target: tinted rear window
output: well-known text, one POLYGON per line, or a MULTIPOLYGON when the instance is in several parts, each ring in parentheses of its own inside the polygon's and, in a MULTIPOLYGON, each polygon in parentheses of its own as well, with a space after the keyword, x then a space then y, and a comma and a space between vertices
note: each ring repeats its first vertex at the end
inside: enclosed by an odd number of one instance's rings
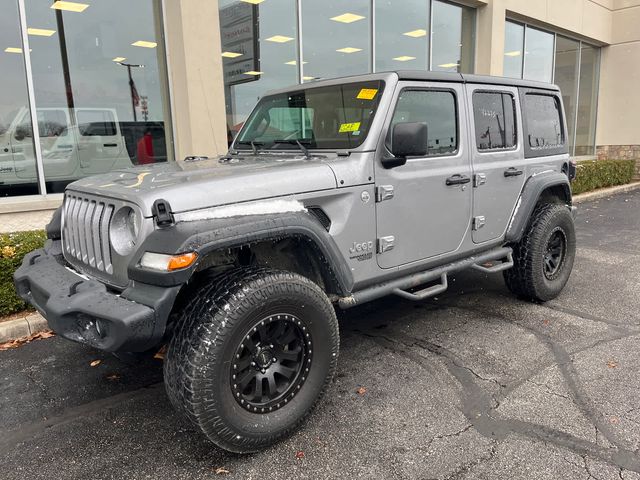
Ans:
POLYGON ((526 118, 526 125, 527 129, 526 136, 529 147, 533 149, 549 149, 558 147, 564 145, 564 136, 563 125, 561 119, 561 109, 559 101, 556 96, 529 93, 525 95, 524 110, 524 114, 526 118))
POLYGON ((513 96, 507 93, 495 92, 474 92, 473 97, 473 105, 476 142, 478 151, 504 149, 512 149, 517 143, 515 121, 515 104, 513 96))

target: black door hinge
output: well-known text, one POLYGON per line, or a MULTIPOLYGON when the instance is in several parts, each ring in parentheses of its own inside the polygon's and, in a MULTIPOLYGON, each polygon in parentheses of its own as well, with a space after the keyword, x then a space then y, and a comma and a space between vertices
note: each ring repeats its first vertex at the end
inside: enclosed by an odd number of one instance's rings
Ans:
POLYGON ((169 226, 174 224, 174 218, 171 212, 171 206, 165 199, 159 199, 154 202, 152 209, 152 213, 155 219, 156 223, 158 227, 164 227, 169 226))

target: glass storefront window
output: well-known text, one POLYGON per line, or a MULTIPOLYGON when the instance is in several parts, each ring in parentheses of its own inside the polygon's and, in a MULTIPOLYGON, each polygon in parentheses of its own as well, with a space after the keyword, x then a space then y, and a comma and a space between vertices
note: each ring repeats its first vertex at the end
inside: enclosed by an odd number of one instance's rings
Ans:
POLYGON ((237 133, 262 94, 269 90, 298 83, 299 61, 297 50, 296 4, 295 0, 271 0, 257 4, 235 0, 219 0, 220 23, 228 135, 230 141, 237 133))
POLYGON ((468 73, 473 72, 473 56, 475 39, 474 22, 475 17, 474 10, 468 8, 434 0, 432 6, 432 39, 431 70, 468 73))
POLYGON ((554 83, 560 87, 564 105, 567 123, 569 147, 569 151, 573 153, 574 134, 574 130, 577 100, 577 84, 579 60, 580 42, 560 36, 557 36, 556 41, 554 79, 554 83))
POLYGON ((580 60, 579 92, 576 127, 575 152, 575 156, 592 155, 595 153, 595 134, 599 70, 600 50, 590 46, 582 44, 580 60))
POLYGON ((429 44, 429 0, 376 0, 375 6, 376 20, 376 27, 375 38, 376 44, 375 57, 375 71, 381 71, 393 70, 402 68, 427 70, 428 66, 429 44))
POLYGON ((526 31, 525 40, 524 71, 523 75, 525 79, 547 82, 552 82, 554 43, 554 35, 534 28, 527 27, 526 31))
POLYGON ((597 94, 599 74, 600 49, 572 39, 513 22, 507 20, 505 28, 504 76, 557 83, 561 90, 567 123, 567 138, 570 154, 577 156, 595 155, 595 135, 597 108, 597 94), (524 66, 521 52, 524 43, 524 66))
MULTIPOLYGON (((165 133, 169 115, 164 51, 162 47, 160 2, 152 0, 137 1, 117 0, 87 4, 83 9, 72 11, 49 0, 31 0, 25 3, 30 45, 33 81, 44 170, 48 193, 62 192, 68 183, 81 177, 136 165, 167 161, 171 157, 165 133)), ((34 180, 36 172, 32 170, 23 174, 34 180)))
POLYGON ((0 97, 0 196, 17 195, 30 195, 39 193, 36 172, 36 160, 33 141, 33 132, 28 98, 25 67, 17 2, 5 2, 0 19, 0 97))
POLYGON ((343 0, 333 0, 313 1, 303 0, 302 5, 301 20, 302 26, 303 70, 303 82, 324 78, 328 78, 367 73, 371 70, 370 60, 371 16, 369 0, 354 0, 347 2, 343 0))
POLYGON ((505 24, 505 37, 503 73, 504 77, 522 78, 524 39, 524 26, 516 23, 507 21, 505 24))

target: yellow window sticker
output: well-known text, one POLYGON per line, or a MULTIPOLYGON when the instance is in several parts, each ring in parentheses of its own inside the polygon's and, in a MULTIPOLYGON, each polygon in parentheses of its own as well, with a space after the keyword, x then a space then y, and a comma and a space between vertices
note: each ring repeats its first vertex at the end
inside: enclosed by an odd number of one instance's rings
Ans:
POLYGON ((374 99, 374 98, 377 93, 378 89, 362 88, 358 94, 357 99, 371 100, 374 99))
POLYGON ((353 123, 344 123, 340 125, 339 132, 340 133, 355 132, 359 130, 360 126, 360 122, 355 122, 353 123))

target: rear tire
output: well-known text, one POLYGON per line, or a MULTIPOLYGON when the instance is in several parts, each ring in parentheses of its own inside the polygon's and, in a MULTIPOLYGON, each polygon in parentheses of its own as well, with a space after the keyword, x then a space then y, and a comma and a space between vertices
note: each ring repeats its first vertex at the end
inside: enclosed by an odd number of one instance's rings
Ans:
POLYGON ((189 418, 214 443, 225 450, 241 453, 253 452, 271 445, 293 433, 307 417, 330 383, 336 368, 339 346, 338 325, 333 307, 325 294, 315 283, 297 274, 275 270, 241 269, 225 275, 197 289, 178 317, 177 327, 168 349, 164 365, 165 385, 172 404, 189 418))
POLYGON ((571 274, 575 256, 576 239, 573 218, 568 208, 564 205, 555 204, 542 204, 537 207, 532 216, 528 227, 520 241, 513 246, 514 267, 503 272, 506 285, 512 293, 526 299, 545 302, 558 296, 566 284, 571 274))

